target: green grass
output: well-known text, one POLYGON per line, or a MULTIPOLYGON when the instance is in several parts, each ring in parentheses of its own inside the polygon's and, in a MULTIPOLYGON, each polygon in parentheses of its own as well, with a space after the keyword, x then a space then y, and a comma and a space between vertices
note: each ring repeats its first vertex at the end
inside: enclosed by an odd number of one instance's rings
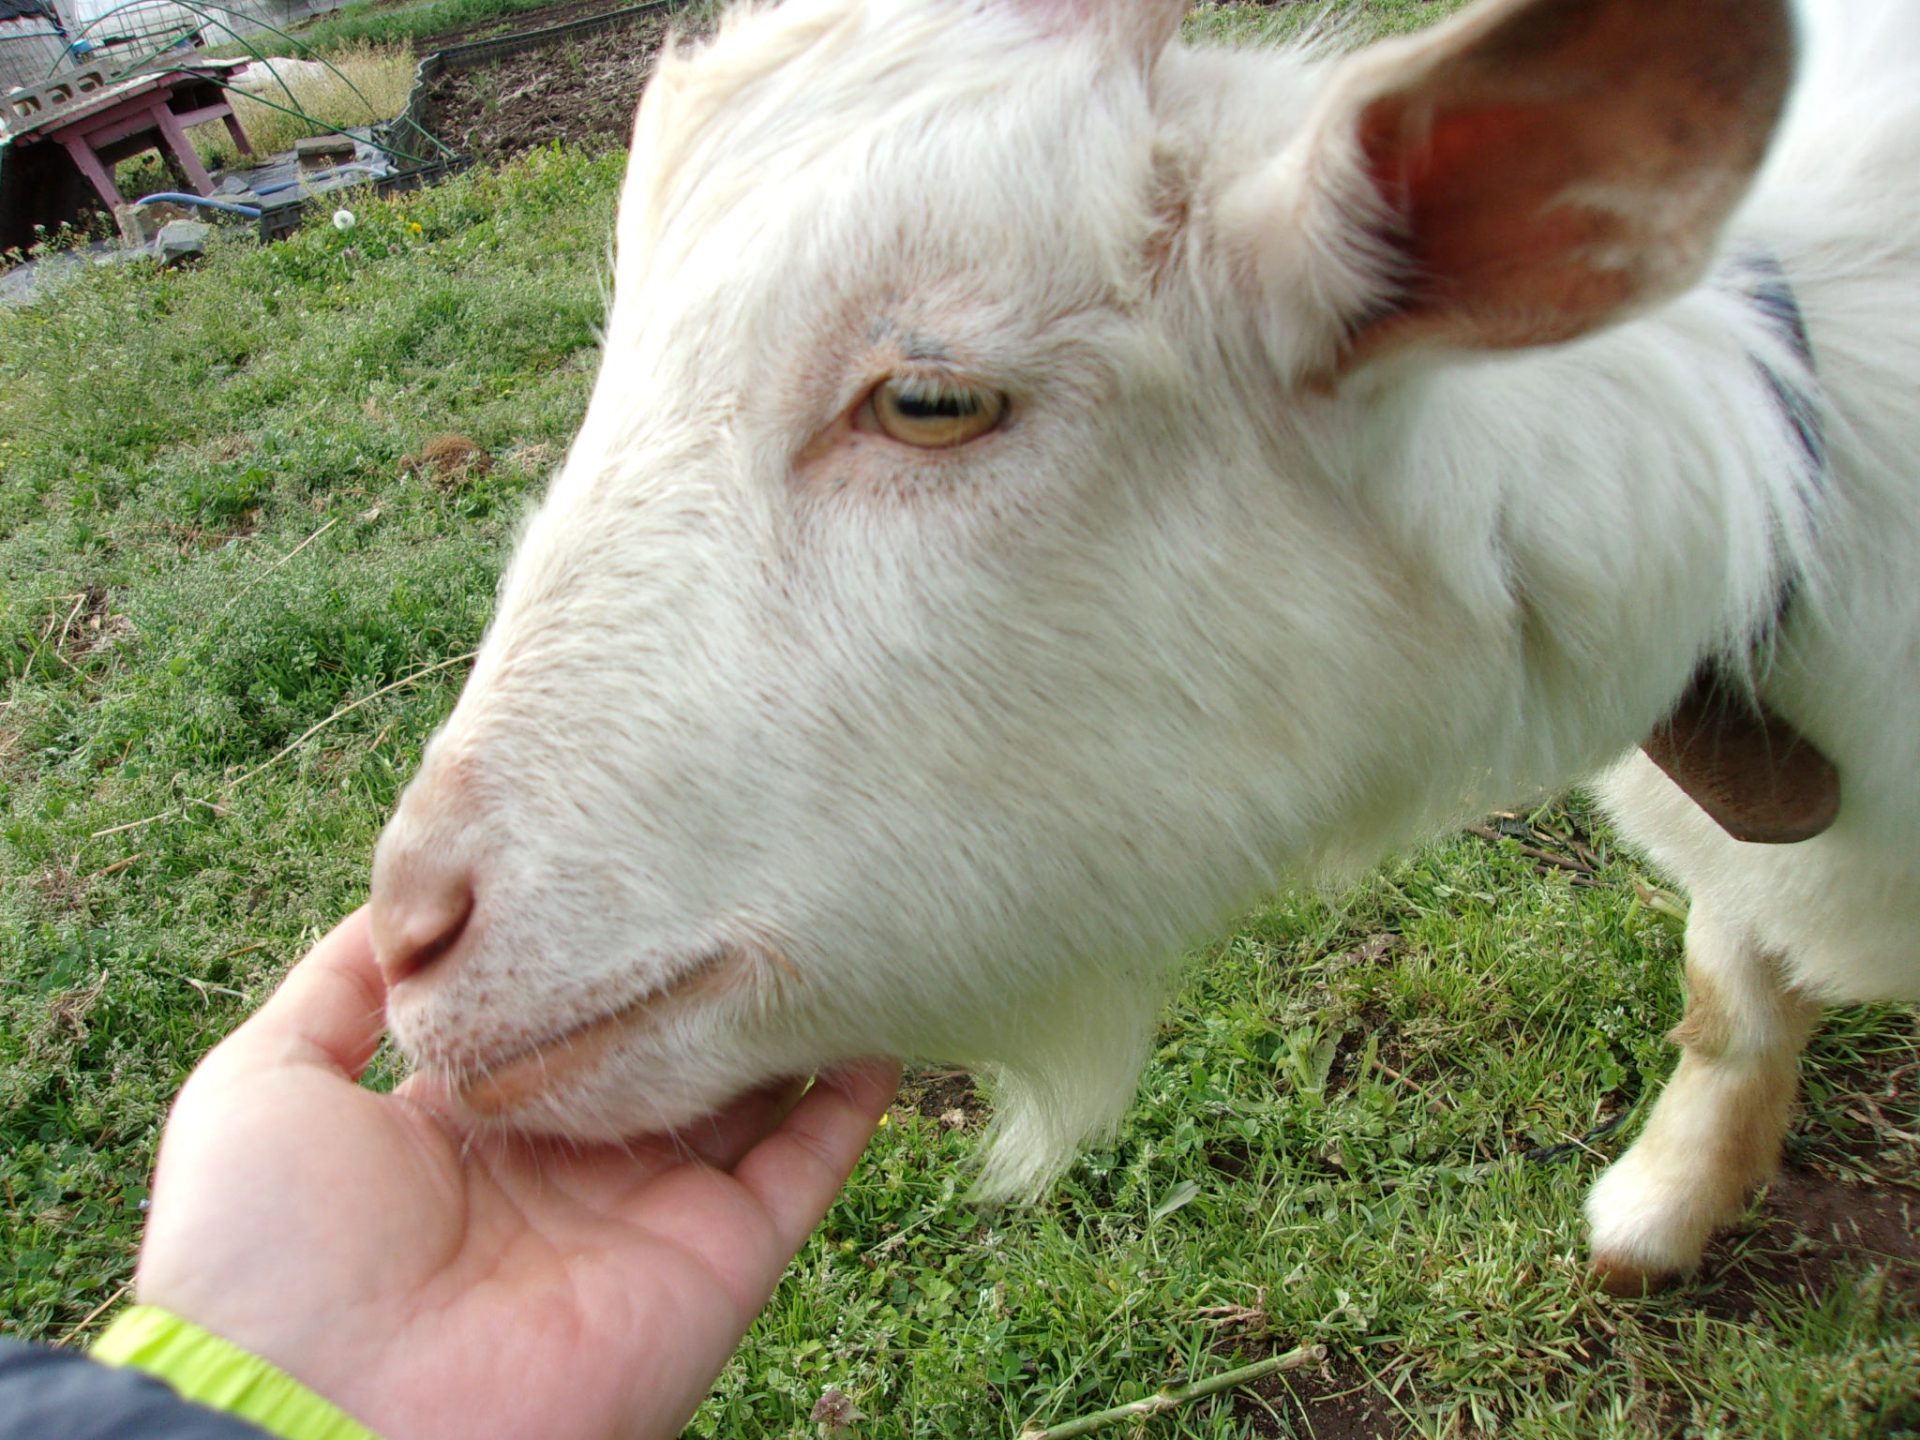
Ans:
POLYGON ((1184 29, 1189 39, 1205 42, 1220 41, 1262 44, 1281 42, 1310 34, 1342 34, 1355 42, 1422 29, 1466 4, 1468 0, 1279 0, 1269 5, 1225 3, 1193 10, 1184 29))
MULTIPOLYGON (((354 231, 312 228, 280 246, 220 243, 197 270, 100 270, 29 310, 0 312, 0 1258, 0 1326, 31 1337, 79 1334, 129 1275, 152 1151, 170 1094, 197 1057, 257 1001, 320 930, 363 897, 370 846, 424 740, 457 694, 459 665, 375 697, 277 760, 310 726, 474 646, 510 536, 584 413, 619 158, 547 153, 387 204, 361 203, 354 231), (404 462, 435 433, 466 433, 497 459, 488 474, 443 491, 404 462)), ((1691 1286, 1635 1304, 1597 1298, 1582 1274, 1579 1199, 1632 1126, 1547 1161, 1524 1153, 1583 1136, 1654 1092, 1672 1063, 1660 1036, 1680 1012, 1675 924, 1637 897, 1647 878, 1576 803, 1541 823, 1586 826, 1601 860, 1590 885, 1470 836, 1399 862, 1345 896, 1277 899, 1197 951, 1128 1121, 1033 1209, 982 1212, 965 1201, 977 1129, 899 1111, 692 1427, 697 1436, 811 1435, 810 1407, 837 1385, 867 1414, 856 1437, 1008 1436, 1304 1342, 1329 1347, 1327 1371, 1201 1402, 1141 1432, 1160 1438, 1330 1432, 1328 1393, 1349 1388, 1397 1433, 1428 1435, 1869 1437, 1913 1429, 1920 1347, 1913 1272, 1754 1212, 1691 1286)), ((1795 1163, 1859 1204, 1920 1183, 1919 1036, 1909 1010, 1837 1011, 1813 1049, 1795 1163)), ((1292 22, 1211 11, 1196 27, 1292 22)))
MULTIPOLYGON (((296 38, 304 45, 324 54, 346 46, 399 44, 457 29, 479 31, 503 24, 519 13, 552 5, 556 0, 413 0, 409 3, 395 3, 391 0, 352 0, 347 4, 299 29, 296 38)), ((620 8, 616 0, 608 0, 607 9, 620 8)))
POLYGON ((0 1245, 0 1313, 25 1333, 59 1333, 124 1275, 139 1217, 135 1204, 167 1097, 197 1055, 268 987, 314 931, 359 901, 378 820, 457 688, 457 668, 363 707, 311 745, 236 788, 231 782, 341 705, 473 646, 485 621, 506 540, 584 409, 601 309, 599 274, 620 159, 541 155, 504 173, 477 175, 408 202, 363 204, 357 229, 315 228, 280 246, 221 243, 198 271, 115 268, 62 290, 58 302, 0 316, 0 669, 8 682, 0 718, 0 1192, 9 1231, 0 1245), (402 465, 429 436, 457 428, 491 450, 497 466, 450 494, 402 465))
MULTIPOLYGON (((527 27, 509 22, 525 12, 548 8, 561 0, 420 0, 397 4, 389 0, 355 0, 298 32, 299 41, 323 53, 346 45, 403 43, 460 30, 474 35, 504 33, 527 27)), ((673 0, 672 11, 705 16, 712 8, 712 0, 673 0)), ((600 9, 609 12, 629 7, 643 0, 605 0, 600 9)))

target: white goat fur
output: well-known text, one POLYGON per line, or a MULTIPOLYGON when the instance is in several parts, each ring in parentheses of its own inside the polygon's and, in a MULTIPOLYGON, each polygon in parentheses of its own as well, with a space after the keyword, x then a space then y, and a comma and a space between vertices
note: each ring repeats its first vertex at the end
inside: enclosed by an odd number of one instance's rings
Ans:
POLYGON ((1681 1268, 1771 1162, 1804 1025, 1801 999, 1920 998, 1915 860, 1920 813, 1920 505, 1920 9, 1907 0, 1853 0, 1824 9, 1786 126, 1724 249, 1777 256, 1806 315, 1814 378, 1750 302, 1709 281, 1572 344, 1474 355, 1412 350, 1319 384, 1351 317, 1387 286, 1354 151, 1319 133, 1348 61, 1315 53, 1168 48, 1148 65, 1123 63, 1133 21, 1056 23, 1045 0, 791 0, 735 14, 710 46, 666 60, 642 104, 622 207, 604 364, 582 434, 515 554, 474 676, 380 847, 375 905, 470 873, 478 899, 458 954, 393 991, 395 1032, 419 1062, 464 1076, 665 988, 721 946, 759 960, 695 1003, 669 1007, 505 1118, 586 1139, 684 1123, 753 1083, 872 1052, 956 1060, 990 1074, 999 1109, 984 1188, 1032 1192, 1128 1103, 1174 955, 1264 892, 1347 873, 1457 821, 1596 773, 1623 828, 1692 891, 1689 974, 1713 1010, 1642 1143, 1600 1182, 1591 1211, 1602 1262, 1650 1272, 1681 1268), (1788 620, 1757 676, 1768 703, 1839 764, 1845 806, 1829 832, 1793 847, 1734 843, 1643 759, 1620 760, 1668 711, 1703 655, 1747 659, 1789 573, 1801 577, 1788 620), (1007 393, 1010 422, 979 443, 921 453, 848 428, 844 418, 885 374, 918 366, 1007 393), (1817 496, 1758 360, 1822 398, 1833 471, 1817 496), (1765 1091, 1775 1138, 1706 1162, 1765 1091))

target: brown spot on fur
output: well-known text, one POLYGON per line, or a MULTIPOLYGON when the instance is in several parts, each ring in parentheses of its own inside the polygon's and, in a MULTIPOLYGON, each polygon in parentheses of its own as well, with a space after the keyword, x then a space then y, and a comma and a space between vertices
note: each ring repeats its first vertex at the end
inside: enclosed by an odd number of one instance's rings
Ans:
POLYGON ((1671 1043, 1704 1056, 1717 1057, 1724 1054, 1731 1037, 1731 1022, 1716 984, 1708 973, 1695 967, 1687 970, 1688 1000, 1682 1019, 1667 1035, 1671 1043))
MULTIPOLYGON (((1721 1081, 1720 1110, 1726 1122, 1699 1162, 1701 1204, 1725 1222, 1753 1191, 1775 1173, 1797 1092, 1799 1055, 1820 1013, 1821 1006, 1789 991, 1775 990, 1776 1005, 1765 1044, 1734 1061, 1746 1072, 1731 1089, 1721 1081)), ((1675 1031, 1697 1039, 1685 1040, 1681 1063, 1670 1083, 1670 1091, 1713 1080, 1694 1074, 1703 1067, 1722 1068, 1737 1037, 1735 1018, 1725 1010, 1713 985, 1689 970, 1691 996, 1688 1013, 1675 1031)))
POLYGON ((1158 291, 1171 273, 1191 223, 1193 197, 1191 180, 1176 156, 1165 150, 1154 155, 1153 187, 1150 202, 1155 224, 1144 245, 1142 258, 1150 290, 1158 291))

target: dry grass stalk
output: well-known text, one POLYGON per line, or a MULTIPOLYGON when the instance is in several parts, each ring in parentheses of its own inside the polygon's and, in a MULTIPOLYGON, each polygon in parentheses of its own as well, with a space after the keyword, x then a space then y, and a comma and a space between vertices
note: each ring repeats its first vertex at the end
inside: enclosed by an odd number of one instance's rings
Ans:
MULTIPOLYGON (((392 119, 404 109, 413 81, 415 58, 406 46, 361 43, 323 57, 330 70, 320 77, 304 74, 305 66, 289 68, 284 72, 285 88, 276 83, 261 90, 257 99, 236 91, 230 94, 233 109, 258 156, 290 151, 296 140, 313 134, 392 119)), ((232 154, 232 143, 222 124, 216 121, 188 132, 203 157, 232 154)))

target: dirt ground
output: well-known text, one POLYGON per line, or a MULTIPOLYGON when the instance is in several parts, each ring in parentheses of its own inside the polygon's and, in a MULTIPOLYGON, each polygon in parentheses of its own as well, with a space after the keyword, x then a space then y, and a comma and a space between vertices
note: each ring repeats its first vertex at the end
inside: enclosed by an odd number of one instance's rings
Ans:
POLYGON ((424 56, 437 50, 510 34, 524 33, 601 15, 642 3, 642 0, 563 0, 561 3, 505 14, 493 21, 417 37, 412 42, 415 53, 424 56))
MULTIPOLYGON (((487 164, 557 141, 591 150, 627 144, 639 93, 667 29, 663 16, 648 15, 627 26, 510 57, 488 65, 442 74, 431 92, 427 127, 442 140, 487 164)), ((516 34, 606 11, 606 5, 574 3, 514 16, 516 34)), ((429 40, 421 45, 423 53, 436 47, 429 40)))

